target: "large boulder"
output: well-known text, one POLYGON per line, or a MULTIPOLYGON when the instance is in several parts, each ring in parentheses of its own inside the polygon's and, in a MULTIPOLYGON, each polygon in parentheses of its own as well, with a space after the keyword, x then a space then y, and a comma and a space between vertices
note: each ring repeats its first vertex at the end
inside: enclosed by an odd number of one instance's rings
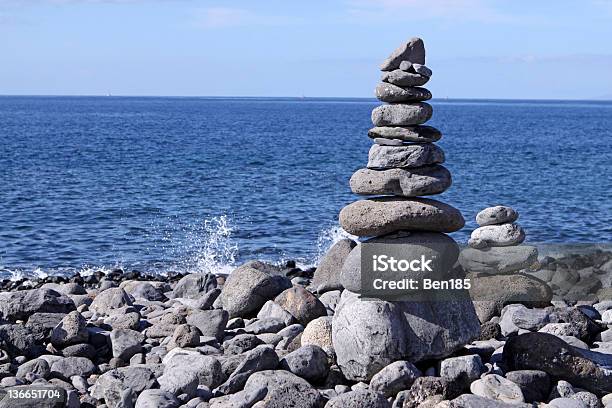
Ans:
POLYGON ((271 274, 269 271, 262 267, 256 268, 259 264, 249 263, 237 268, 228 276, 220 296, 221 302, 224 310, 228 311, 230 318, 249 316, 259 309, 266 301, 272 299, 284 290, 292 286, 289 279, 283 276, 271 274))
POLYGON ((346 238, 337 242, 332 246, 321 260, 314 274, 311 284, 319 293, 343 288, 339 280, 340 272, 345 261, 351 251, 356 245, 353 240, 346 238))
POLYGON ((352 203, 342 209, 339 218, 341 226, 349 233, 359 236, 379 236, 402 230, 441 232, 455 232, 464 226, 465 221, 459 210, 447 204, 431 199, 409 199, 393 197, 382 197, 360 200, 352 203))
POLYGON ((544 371, 553 378, 565 380, 576 386, 578 386, 601 396, 612 392, 612 374, 608 368, 612 363, 612 355, 585 350, 571 346, 556 336, 545 333, 526 333, 509 339, 504 346, 503 355, 503 361, 510 370, 537 370, 544 371))
POLYGON ((377 300, 361 300, 355 295, 345 290, 340 304, 333 319, 332 338, 338 364, 344 374, 348 379, 356 381, 367 381, 384 367, 397 360, 406 360, 417 362, 422 360, 446 357, 477 337, 480 332, 480 326, 470 300, 452 300, 441 302, 389 302, 377 300))
POLYGON ((73 302, 69 297, 54 290, 44 288, 36 289, 12 292, 4 292, 0 293, 0 315, 5 319, 13 321, 16 320, 27 320, 29 316, 35 313, 68 313, 73 310, 75 310, 75 306, 73 302))

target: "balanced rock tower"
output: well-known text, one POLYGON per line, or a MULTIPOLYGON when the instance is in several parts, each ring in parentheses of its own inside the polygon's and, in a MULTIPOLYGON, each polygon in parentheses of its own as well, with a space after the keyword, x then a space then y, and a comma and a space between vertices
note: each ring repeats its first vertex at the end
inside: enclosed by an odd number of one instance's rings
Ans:
POLYGON ((368 132, 374 143, 370 149, 367 166, 357 171, 349 181, 353 193, 372 197, 354 202, 341 210, 339 218, 344 231, 362 238, 362 244, 355 246, 344 260, 338 283, 344 290, 333 318, 332 337, 339 367, 349 380, 367 381, 382 368, 397 360, 421 361, 427 359, 442 358, 454 352, 479 335, 480 327, 470 297, 431 302, 400 300, 361 299, 361 249, 364 243, 399 244, 408 255, 424 254, 445 264, 436 266, 451 270, 459 255, 459 248, 455 241, 446 234, 461 229, 465 220, 457 209, 440 201, 421 197, 443 193, 451 184, 451 173, 441 165, 445 159, 444 152, 434 143, 442 137, 441 132, 433 127, 422 125, 432 117, 432 107, 425 101, 431 98, 431 92, 419 86, 426 84, 433 72, 425 66, 425 49, 422 39, 413 38, 394 51, 382 64, 382 81, 375 89, 377 99, 388 103, 377 107, 372 111, 372 121, 375 127, 368 132))
POLYGON ((552 298, 552 292, 546 283, 527 274, 517 273, 537 264, 538 252, 535 246, 521 245, 525 238, 525 232, 517 222, 519 213, 509 206, 498 205, 486 208, 477 214, 476 221, 479 226, 471 234, 467 247, 460 254, 459 261, 462 267, 467 271, 473 284, 470 291, 480 321, 484 323, 494 316, 500 314, 503 307, 511 303, 522 303, 528 306, 539 307, 546 307, 552 298))

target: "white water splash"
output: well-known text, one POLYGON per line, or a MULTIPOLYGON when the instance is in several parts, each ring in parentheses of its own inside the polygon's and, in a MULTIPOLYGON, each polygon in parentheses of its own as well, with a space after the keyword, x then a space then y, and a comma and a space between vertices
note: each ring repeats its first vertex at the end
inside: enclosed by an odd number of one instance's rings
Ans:
POLYGON ((204 221, 200 228, 196 228, 188 234, 187 242, 189 257, 185 262, 186 272, 195 273, 204 273, 229 274, 236 266, 236 259, 238 255, 238 244, 233 240, 232 235, 235 229, 227 215, 222 215, 204 221))
POLYGON ((316 252, 315 257, 313 261, 314 266, 318 265, 321 260, 324 256, 334 244, 343 239, 347 238, 351 239, 355 241, 358 240, 358 237, 350 234, 344 230, 338 224, 332 225, 327 228, 320 231, 319 235, 317 239, 316 248, 316 252))

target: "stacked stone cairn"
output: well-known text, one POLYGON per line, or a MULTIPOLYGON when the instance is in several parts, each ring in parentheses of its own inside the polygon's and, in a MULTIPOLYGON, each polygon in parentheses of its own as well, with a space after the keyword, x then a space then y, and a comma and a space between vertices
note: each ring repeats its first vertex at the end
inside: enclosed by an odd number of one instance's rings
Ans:
MULTIPOLYGON (((413 38, 394 51, 382 64, 382 81, 376 88, 376 96, 382 101, 388 103, 375 108, 371 114, 375 127, 368 132, 374 143, 370 149, 367 167, 356 172, 349 182, 354 193, 373 197, 354 202, 340 211, 340 223, 344 230, 371 243, 401 243, 408 253, 444 259, 445 265, 437 265, 448 269, 455 263, 460 250, 454 240, 444 233, 460 230, 464 225, 464 219, 458 210, 447 204, 423 196, 443 193, 451 184, 451 173, 440 164, 444 162, 444 152, 433 143, 441 138, 441 133, 434 127, 421 125, 432 117, 432 107, 424 101, 432 97, 427 89, 419 87, 428 81, 432 73, 425 65, 425 49, 422 39, 413 38)), ((341 286, 344 290, 333 319, 332 336, 338 365, 347 379, 355 381, 368 381, 384 367, 396 361, 406 360, 412 363, 429 359, 442 358, 456 351, 478 336, 480 327, 470 298, 440 302, 392 301, 361 299, 358 294, 361 290, 361 244, 351 249, 344 263, 339 277, 333 282, 318 280, 315 273, 314 285, 319 291, 341 286)), ((351 247, 346 242, 341 244, 345 251, 351 247)), ((330 252, 339 250, 333 247, 330 252)))
POLYGON ((473 231, 467 247, 460 254, 459 261, 463 268, 468 271, 472 282, 471 294, 479 317, 482 322, 488 321, 492 316, 499 314, 504 306, 511 303, 520 303, 537 307, 543 307, 550 302, 552 295, 550 288, 543 282, 527 274, 517 273, 537 265, 538 251, 536 247, 527 245, 519 245, 525 240, 525 233, 521 226, 514 222, 519 218, 518 212, 508 206, 498 205, 486 208, 477 214, 476 221, 479 227, 473 231))

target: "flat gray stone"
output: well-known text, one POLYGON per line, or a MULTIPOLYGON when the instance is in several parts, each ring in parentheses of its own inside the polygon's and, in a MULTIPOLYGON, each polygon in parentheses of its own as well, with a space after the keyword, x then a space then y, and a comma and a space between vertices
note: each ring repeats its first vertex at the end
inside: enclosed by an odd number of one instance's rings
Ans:
POLYGON ((505 305, 513 303, 519 303, 528 305, 531 307, 545 307, 549 305, 553 295, 551 288, 545 282, 527 275, 521 274, 499 275, 483 276, 475 277, 471 274, 467 275, 471 280, 473 286, 469 289, 476 311, 481 322, 485 322, 491 319, 494 315, 499 315, 505 305))
POLYGON ((451 186, 452 182, 451 174, 445 167, 438 165, 410 169, 404 168, 399 168, 383 170, 365 169, 361 169, 354 173, 350 180, 351 189, 355 194, 366 195, 391 195, 407 197, 413 197, 439 194, 445 191, 451 186))
POLYGON ((339 220, 343 229, 351 234, 359 236, 379 236, 402 230, 441 232, 453 232, 462 228, 465 222, 459 210, 447 204, 431 199, 404 199, 392 197, 383 197, 357 201, 343 208, 340 213, 339 220))
POLYGON ((397 69, 389 72, 383 72, 381 76, 381 81, 393 84, 402 87, 412 87, 425 85, 429 81, 429 77, 419 74, 397 69))
POLYGON ((428 103, 422 102, 415 102, 417 103, 403 104, 398 104, 382 105, 375 108, 372 112, 371 117, 372 121, 375 126, 406 126, 419 125, 427 121, 431 118, 433 111, 432 107, 428 103))
POLYGON ((472 233, 468 243, 470 247, 474 248, 499 247, 513 246, 522 243, 525 238, 525 231, 517 224, 502 224, 500 225, 490 225, 477 228, 472 233))
POLYGON ((414 37, 403 43, 390 54, 380 66, 381 71, 390 71, 399 68, 402 61, 409 61, 412 63, 425 64, 425 49, 423 40, 417 37, 414 37))
POLYGON ((424 88, 416 87, 404 87, 404 88, 385 82, 380 82, 375 89, 375 94, 378 99, 384 102, 394 103, 403 102, 408 102, 425 101, 431 99, 432 96, 430 91, 424 88))
POLYGON ((538 251, 536 247, 526 246, 492 247, 478 249, 466 247, 460 254, 459 261, 466 271, 487 274, 498 274, 515 272, 529 267, 537 261, 538 251))
POLYGON ((478 213, 476 217, 476 222, 481 226, 501 224, 508 223, 512 223, 516 221, 519 216, 518 212, 510 207, 506 206, 500 205, 486 208, 478 213))
POLYGON ((375 144, 370 147, 368 158, 368 168, 373 169, 410 168, 415 168, 443 163, 445 159, 444 152, 437 146, 433 144, 428 143, 424 144, 416 144, 401 146, 383 146, 375 144))
POLYGON ((422 125, 420 126, 394 127, 387 126, 375 127, 368 131, 368 136, 373 139, 377 138, 396 139, 408 142, 420 142, 418 143, 434 142, 440 140, 442 136, 441 132, 432 126, 422 125))
POLYGON ((224 331, 228 321, 229 315, 227 311, 218 309, 213 310, 193 310, 186 318, 186 322, 191 325, 196 327, 200 331, 203 336, 209 336, 214 337, 219 341, 223 340, 224 331))

